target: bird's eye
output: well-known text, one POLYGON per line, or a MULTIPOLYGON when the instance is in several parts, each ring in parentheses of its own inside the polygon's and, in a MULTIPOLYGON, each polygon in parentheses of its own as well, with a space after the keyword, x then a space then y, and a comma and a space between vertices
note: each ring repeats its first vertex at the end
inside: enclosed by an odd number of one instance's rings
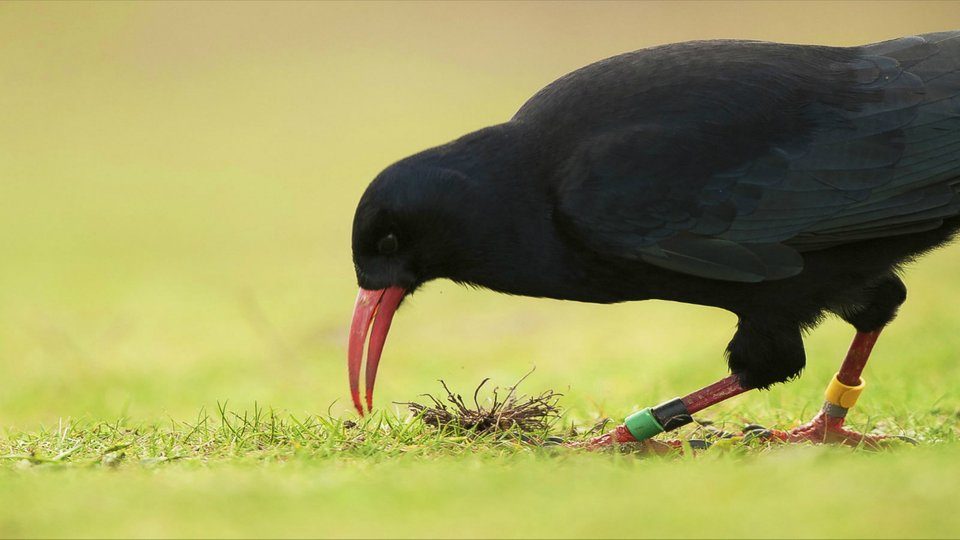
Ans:
POLYGON ((378 251, 381 255, 390 255, 396 252, 398 248, 398 241, 395 234, 391 233, 379 240, 377 247, 378 251))

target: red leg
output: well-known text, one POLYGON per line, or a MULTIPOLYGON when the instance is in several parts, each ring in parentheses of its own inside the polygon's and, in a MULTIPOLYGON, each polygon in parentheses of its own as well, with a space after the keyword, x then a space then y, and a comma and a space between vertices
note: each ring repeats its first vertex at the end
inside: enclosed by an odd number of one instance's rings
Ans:
POLYGON ((788 442, 838 443, 853 446, 863 446, 876 447, 880 441, 889 437, 881 435, 867 435, 855 432, 844 427, 845 418, 848 411, 855 403, 864 385, 861 375, 880 333, 879 331, 857 334, 840 369, 826 391, 826 401, 821 411, 810 422, 788 431, 772 430, 768 433, 775 439, 788 442))
POLYGON ((881 330, 867 333, 857 333, 846 356, 838 374, 838 378, 841 383, 852 386, 856 386, 862 382, 861 377, 863 371, 871 353, 880 335, 881 330))
POLYGON ((661 432, 675 429, 692 421, 691 415, 710 406, 745 392, 750 389, 741 386, 736 376, 732 375, 681 398, 668 401, 657 406, 643 410, 628 417, 624 424, 619 425, 614 431, 593 439, 588 445, 591 449, 613 445, 645 441, 654 450, 661 449, 656 445, 665 445, 667 449, 681 448, 681 441, 662 441, 652 442, 647 439, 661 432))
POLYGON ((745 392, 750 389, 741 386, 736 376, 731 375, 719 381, 690 394, 681 399, 686 407, 688 414, 693 414, 713 405, 745 392))
MULTIPOLYGON (((824 407, 810 422, 788 431, 766 430, 766 434, 776 440, 791 442, 837 443, 853 446, 877 446, 880 441, 888 437, 880 435, 866 435, 844 428, 846 412, 855 404, 864 384, 861 375, 880 334, 880 330, 857 334, 838 373, 828 387, 824 407)), ((680 399, 675 399, 631 415, 626 421, 611 432, 593 439, 588 446, 592 448, 645 441, 663 431, 668 431, 689 423, 693 414, 708 407, 749 390, 741 386, 735 376, 730 376, 680 399)), ((681 447, 680 441, 665 441, 654 443, 669 448, 681 447)))

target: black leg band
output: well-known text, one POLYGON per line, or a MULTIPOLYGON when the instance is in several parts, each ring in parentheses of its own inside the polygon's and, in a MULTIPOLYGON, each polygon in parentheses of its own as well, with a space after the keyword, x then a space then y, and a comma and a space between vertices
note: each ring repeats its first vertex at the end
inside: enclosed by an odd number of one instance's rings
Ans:
POLYGON ((849 409, 833 403, 828 401, 824 403, 822 409, 823 413, 830 417, 839 418, 845 418, 849 409))
POLYGON ((679 397, 675 399, 665 402, 652 408, 652 413, 666 432, 675 429, 692 422, 692 418, 685 405, 679 397))

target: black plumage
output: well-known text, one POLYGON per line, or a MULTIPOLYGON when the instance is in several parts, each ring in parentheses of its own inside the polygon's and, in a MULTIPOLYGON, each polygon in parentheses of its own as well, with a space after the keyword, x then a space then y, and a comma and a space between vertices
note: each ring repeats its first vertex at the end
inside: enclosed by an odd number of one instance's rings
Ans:
POLYGON ((434 278, 444 278, 514 294, 603 303, 660 298, 719 307, 737 314, 741 323, 728 349, 730 367, 745 386, 762 387, 797 376, 805 362, 801 333, 832 311, 866 333, 892 321, 906 291, 896 274, 901 265, 949 240, 960 227, 960 30, 910 37, 865 46, 843 48, 740 41, 701 41, 650 48, 613 57, 575 71, 542 89, 508 121, 402 160, 379 174, 362 198, 354 221, 353 247, 359 285, 366 290, 397 286, 409 291, 434 278), (383 239, 393 234, 391 253, 381 253, 383 239))

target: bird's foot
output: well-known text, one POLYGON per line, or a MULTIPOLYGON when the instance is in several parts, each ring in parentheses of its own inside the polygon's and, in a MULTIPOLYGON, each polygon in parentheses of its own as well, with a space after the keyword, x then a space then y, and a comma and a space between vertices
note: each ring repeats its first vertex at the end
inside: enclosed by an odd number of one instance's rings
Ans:
POLYGON ((683 442, 678 440, 663 440, 647 439, 640 442, 633 436, 625 425, 621 424, 617 428, 610 432, 592 439, 584 445, 587 450, 600 450, 606 448, 621 446, 633 447, 643 451, 658 454, 667 454, 682 450, 683 446, 683 442))
POLYGON ((792 443, 810 442, 816 444, 838 444, 855 447, 863 447, 876 449, 881 447, 881 441, 892 439, 902 439, 904 438, 885 435, 864 434, 843 427, 845 418, 830 416, 821 410, 811 421, 790 430, 770 430, 756 426, 746 432, 761 436, 769 440, 792 443))
POLYGON ((588 446, 590 449, 601 448, 622 444, 637 443, 637 439, 632 435, 625 425, 621 424, 612 431, 600 436, 594 438, 589 441, 588 446))

